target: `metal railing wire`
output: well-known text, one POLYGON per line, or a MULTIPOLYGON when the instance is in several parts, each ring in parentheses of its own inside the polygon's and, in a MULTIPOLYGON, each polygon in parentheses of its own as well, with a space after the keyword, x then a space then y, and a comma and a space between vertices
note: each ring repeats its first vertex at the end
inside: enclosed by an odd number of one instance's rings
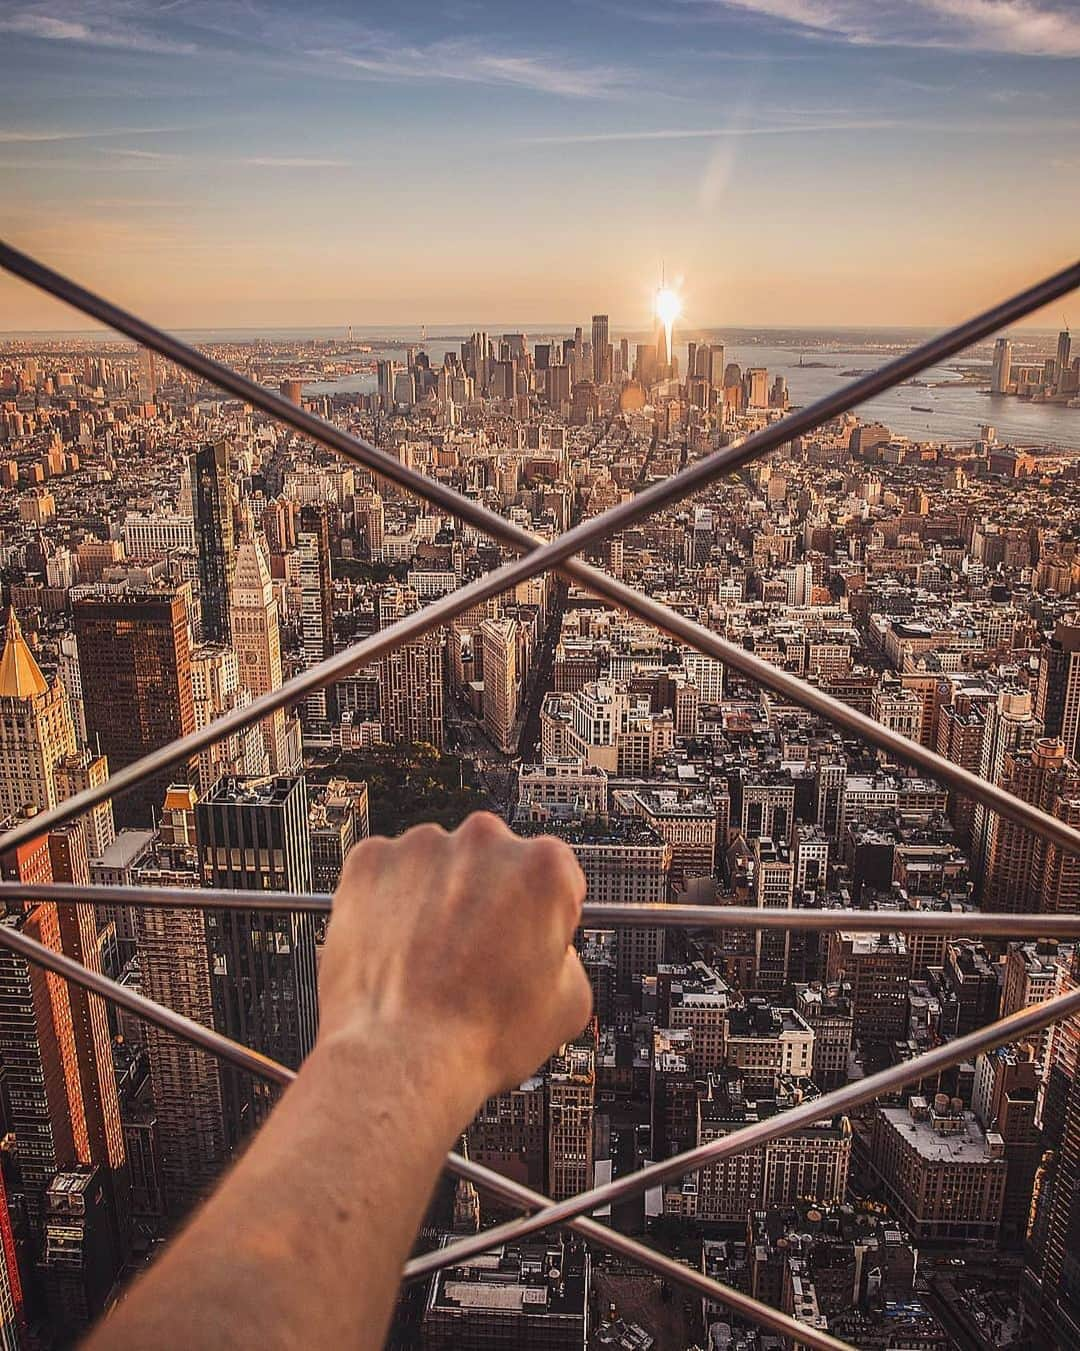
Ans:
MULTIPOLYGON (((758 907, 675 903, 613 903, 585 901, 580 927, 595 929, 653 925, 669 928, 705 928, 719 930, 785 930, 795 927, 805 931, 888 932, 938 934, 949 938, 978 937, 1080 938, 1080 913, 1031 913, 903 909, 763 909, 758 907)), ((54 901, 59 903, 133 907, 331 913, 333 900, 329 894, 148 886, 137 884, 20 883, 0 880, 0 901, 54 901)))
MULTIPOLYGON (((297 1076, 294 1070, 168 1008, 134 990, 88 968, 21 932, 0 924, 0 946, 99 995, 230 1064, 278 1086, 287 1087, 297 1076)), ((809 1328, 777 1310, 653 1250, 591 1219, 579 1217, 567 1225, 595 1244, 621 1256, 632 1258, 664 1277, 726 1305, 788 1337, 797 1337, 800 1343, 827 1351, 855 1351, 847 1343, 809 1328)), ((512 1204, 534 1211, 553 1203, 547 1197, 454 1152, 446 1158, 447 1170, 512 1204)))
POLYGON ((734 1154, 738 1154, 850 1110, 996 1046, 1008 1043, 1080 1010, 1080 986, 939 1045, 907 1061, 903 1061, 708 1142, 529 1215, 460 1240, 436 1253, 414 1259, 404 1269, 407 1279, 426 1274, 435 1266, 465 1259, 499 1243, 509 1242, 609 1204, 734 1154))
POLYGON ((0 265, 312 438, 526 554, 292 678, 276 690, 120 770, 105 784, 85 790, 0 837, 0 851, 22 843, 182 760, 225 735, 235 732, 453 618, 456 614, 546 570, 557 569, 592 592, 788 698, 844 730, 918 768, 1074 854, 1080 854, 1080 832, 894 731, 586 563, 572 555, 819 426, 1080 285, 1080 261, 749 437, 739 445, 719 450, 547 543, 435 479, 428 478, 375 447, 295 405, 1 242, 0 265))
MULTIPOLYGON (((963 349, 1080 285, 1079 262, 731 447, 722 449, 547 543, 445 485, 408 468, 375 447, 294 405, 1 242, 0 265, 292 427, 523 553, 520 557, 293 678, 280 688, 120 770, 111 779, 23 822, 0 837, 0 855, 39 836, 228 735, 446 622, 462 611, 546 570, 556 569, 580 585, 908 764, 912 764, 1066 850, 1080 855, 1079 832, 636 591, 574 556, 609 535, 673 503, 963 349)), ((837 1114, 1080 1010, 1080 989, 1074 989, 765 1120, 558 1203, 453 1153, 447 1160, 448 1169, 532 1213, 408 1262, 404 1278, 416 1278, 552 1224, 567 1224, 588 1238, 807 1346, 834 1351, 846 1345, 586 1217, 588 1211, 837 1114)), ((954 913, 950 911, 764 911, 757 908, 689 905, 615 906, 587 903, 582 923, 600 926, 649 923, 720 927, 1066 936, 1080 932, 1079 916, 954 913)), ((0 944, 144 1017, 228 1062, 284 1087, 296 1072, 119 984, 8 926, 0 926, 0 944)), ((22 886, 3 882, 0 899, 209 908, 330 909, 330 897, 135 887, 22 886)))

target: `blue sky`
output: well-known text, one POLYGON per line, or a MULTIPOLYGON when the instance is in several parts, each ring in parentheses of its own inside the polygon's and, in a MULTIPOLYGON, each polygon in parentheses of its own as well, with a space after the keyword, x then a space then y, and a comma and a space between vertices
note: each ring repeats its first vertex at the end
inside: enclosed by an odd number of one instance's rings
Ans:
MULTIPOLYGON (((514 0, 421 0, 408 6, 257 0, 0 0, 0 235, 170 326, 376 323, 568 323, 606 309, 615 323, 644 323, 660 262, 681 282, 688 321, 704 324, 935 324, 951 321, 1072 258, 1080 238, 1080 3, 1064 0, 514 0)), ((0 329, 79 326, 60 305, 0 279, 0 329)))

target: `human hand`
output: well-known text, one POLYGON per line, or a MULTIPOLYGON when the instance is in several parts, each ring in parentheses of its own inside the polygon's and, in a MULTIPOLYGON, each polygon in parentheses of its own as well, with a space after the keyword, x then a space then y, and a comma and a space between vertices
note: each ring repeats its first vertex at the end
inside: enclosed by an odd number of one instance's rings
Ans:
POLYGON ((389 1045, 395 1055, 420 1054, 424 1073, 448 1069, 473 1109, 485 1096, 523 1081, 561 1044, 579 1034, 591 1015, 590 983, 571 943, 585 895, 585 879, 569 845, 552 837, 520 839, 490 813, 476 813, 451 834, 432 824, 414 828, 396 840, 371 837, 350 851, 335 899, 320 971, 320 1038, 389 1045))

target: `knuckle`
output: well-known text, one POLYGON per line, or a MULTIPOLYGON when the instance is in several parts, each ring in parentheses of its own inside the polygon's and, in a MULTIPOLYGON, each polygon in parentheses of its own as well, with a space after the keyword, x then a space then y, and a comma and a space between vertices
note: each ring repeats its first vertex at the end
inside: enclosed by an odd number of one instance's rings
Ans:
POLYGON ((562 888, 575 900, 583 899, 585 889, 585 877, 573 849, 565 842, 555 837, 545 836, 531 842, 534 852, 533 857, 539 871, 546 874, 549 882, 562 888))
POLYGON ((447 838, 447 833, 441 825, 433 822, 425 822, 413 826, 400 837, 400 844, 425 846, 429 847, 439 841, 447 838))
POLYGON ((504 822, 492 813, 487 811, 479 811, 471 814, 459 828, 458 833, 464 839, 480 843, 491 842, 504 837, 510 833, 504 822))
POLYGON ((356 882, 379 865, 384 857, 389 842, 382 837, 370 837, 359 842, 351 848, 344 861, 339 890, 356 882))
POLYGON ((565 842, 553 836, 542 836, 530 842, 533 860, 536 866, 555 872, 563 870, 570 864, 577 865, 572 850, 565 842))

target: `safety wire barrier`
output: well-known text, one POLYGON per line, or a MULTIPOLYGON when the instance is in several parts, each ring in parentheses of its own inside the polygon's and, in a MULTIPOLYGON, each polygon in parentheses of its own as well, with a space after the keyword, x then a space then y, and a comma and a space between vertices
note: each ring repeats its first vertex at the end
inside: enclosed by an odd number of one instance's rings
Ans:
MULTIPOLYGON (((119 770, 104 783, 88 788, 0 834, 0 855, 29 842, 305 695, 339 679, 543 571, 555 570, 592 594, 652 624, 693 649, 729 667, 1073 854, 1080 855, 1080 832, 599 570, 575 556, 616 532, 663 509, 1005 327, 1080 285, 1078 262, 734 445, 720 449, 548 542, 349 433, 286 400, 0 241, 0 266, 322 444, 471 525, 522 555, 295 676, 273 691, 119 770)), ((447 1156, 447 1169, 528 1213, 411 1260, 403 1277, 412 1280, 553 1225, 565 1225, 597 1245, 634 1261, 804 1346, 836 1351, 846 1344, 588 1217, 589 1212, 837 1115, 1080 1011, 1080 989, 1074 989, 795 1107, 558 1203, 454 1152, 447 1156)), ((748 907, 685 905, 611 905, 586 902, 581 923, 607 927, 648 924, 687 927, 917 932, 1006 936, 1080 937, 1080 916, 926 911, 764 910, 748 907)), ((16 930, 0 927, 0 944, 261 1078, 285 1087, 296 1072, 135 992, 16 930)), ((223 909, 330 910, 329 896, 138 887, 0 884, 0 899, 223 909)))

